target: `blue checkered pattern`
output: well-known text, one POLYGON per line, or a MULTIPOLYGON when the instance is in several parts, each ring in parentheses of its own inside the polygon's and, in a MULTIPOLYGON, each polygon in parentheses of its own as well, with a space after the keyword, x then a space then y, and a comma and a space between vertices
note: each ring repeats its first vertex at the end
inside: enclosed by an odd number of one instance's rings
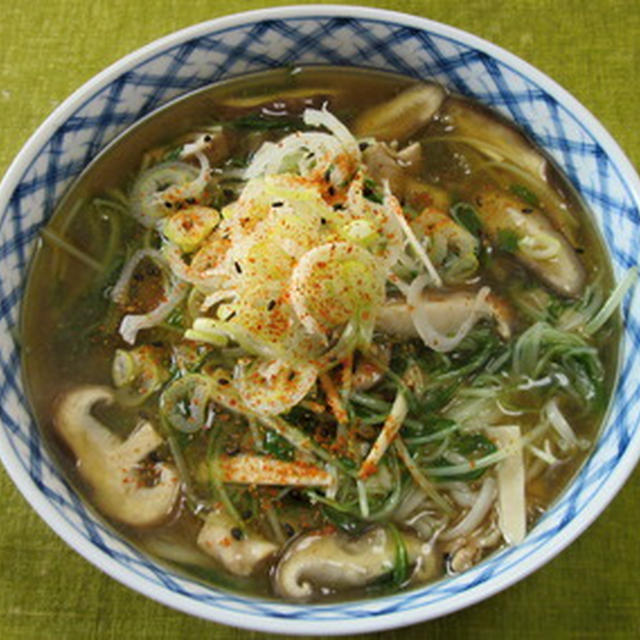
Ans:
POLYGON ((213 589, 156 565, 122 540, 80 501, 52 461, 29 414, 21 380, 18 348, 14 336, 28 259, 37 241, 38 231, 74 178, 93 157, 130 124, 171 100, 217 80, 284 65, 317 64, 350 65, 404 73, 419 78, 433 78, 456 91, 477 98, 515 120, 554 157, 589 203, 610 249, 617 277, 635 262, 634 249, 640 245, 640 226, 636 198, 620 167, 621 160, 611 157, 611 142, 592 132, 548 91, 522 73, 518 64, 502 62, 488 54, 483 45, 471 46, 435 26, 415 29, 399 22, 350 17, 314 17, 247 21, 241 26, 214 30, 161 51, 134 65, 94 93, 67 118, 36 153, 13 190, 0 227, 0 372, 0 444, 20 487, 33 487, 63 521, 56 528, 68 539, 80 540, 81 547, 98 549, 100 563, 113 573, 116 562, 124 572, 124 580, 145 592, 160 588, 160 599, 186 609, 198 602, 200 615, 261 629, 261 618, 290 620, 289 631, 297 631, 299 621, 344 621, 344 632, 350 631, 349 623, 371 615, 403 623, 402 617, 420 608, 422 620, 432 617, 486 588, 494 591, 515 579, 515 573, 523 563, 534 568, 582 528, 578 519, 589 502, 598 501, 608 485, 619 483, 619 463, 639 453, 640 391, 637 384, 640 343, 639 303, 627 300, 624 309, 627 320, 624 357, 615 401, 599 443, 575 482, 518 547, 502 551, 466 573, 411 592, 364 602, 305 607, 245 598, 213 589))

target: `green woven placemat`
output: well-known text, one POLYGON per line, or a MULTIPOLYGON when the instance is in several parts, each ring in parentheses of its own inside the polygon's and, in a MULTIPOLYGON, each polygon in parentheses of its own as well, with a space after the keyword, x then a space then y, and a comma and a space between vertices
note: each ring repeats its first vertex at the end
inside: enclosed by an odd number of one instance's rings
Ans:
MULTIPOLYGON (((287 4, 278 2, 191 0, 35 0, 3 3, 0 19, 0 174, 36 127, 58 103, 102 68, 147 42, 185 26, 235 11, 287 4)), ((640 156, 640 129, 638 121, 640 50, 640 3, 636 0, 565 1, 539 0, 468 0, 464 3, 447 0, 411 0, 404 2, 368 2, 372 6, 406 11, 466 29, 511 50, 553 77, 596 114, 637 166, 640 156)), ((637 471, 603 516, 578 541, 536 574, 484 603, 442 619, 385 634, 385 638, 411 639, 468 638, 640 638, 640 551, 636 531, 640 515, 640 475, 637 471)), ((267 637, 195 619, 146 599, 100 573, 69 548, 33 513, 2 470, 0 474, 0 636, 2 640, 40 638, 154 638, 205 638, 226 639, 267 637)))

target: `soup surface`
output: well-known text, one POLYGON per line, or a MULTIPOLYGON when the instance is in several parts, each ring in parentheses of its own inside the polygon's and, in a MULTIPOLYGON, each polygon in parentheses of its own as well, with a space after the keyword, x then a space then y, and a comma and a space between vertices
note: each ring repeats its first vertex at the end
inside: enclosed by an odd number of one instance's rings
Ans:
POLYGON ((549 159, 499 116, 434 84, 373 72, 316 68, 274 71, 207 88, 154 114, 111 146, 81 177, 45 228, 31 270, 23 311, 24 371, 35 415, 70 477, 90 503, 131 540, 151 554, 217 586, 297 601, 351 598, 410 587, 466 570, 500 547, 518 543, 575 472, 596 437, 614 381, 620 330, 615 308, 623 289, 611 293, 611 269, 589 213, 549 159))

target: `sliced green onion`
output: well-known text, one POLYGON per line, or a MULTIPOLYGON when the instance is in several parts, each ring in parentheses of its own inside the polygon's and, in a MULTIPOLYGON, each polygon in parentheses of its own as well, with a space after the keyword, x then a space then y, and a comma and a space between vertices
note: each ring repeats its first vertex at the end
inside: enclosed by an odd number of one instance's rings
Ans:
POLYGON ((406 545, 403 536, 393 523, 388 523, 387 528, 394 542, 395 549, 393 573, 392 574, 393 585, 399 587, 405 583, 409 576, 409 558, 406 545))
POLYGON ((89 256, 85 253, 54 233, 51 229, 47 228, 41 229, 41 234, 44 238, 48 242, 72 256, 87 266, 100 273, 103 271, 104 267, 100 262, 89 256))
POLYGON ((596 333, 607 321, 615 311, 622 301, 625 295, 635 282, 638 275, 638 269, 635 265, 627 271, 624 277, 618 284, 610 296, 600 310, 584 327, 584 331, 589 335, 596 333))
POLYGON ((221 445, 218 438, 220 431, 220 427, 215 427, 211 430, 207 452, 209 479, 212 488, 228 514, 238 525, 244 531, 246 526, 229 497, 221 478, 222 476, 219 466, 219 456, 221 445))
POLYGON ((417 466, 401 438, 398 436, 394 442, 394 446, 398 456, 405 465, 416 485, 442 509, 445 513, 450 514, 454 511, 445 499, 437 490, 431 482, 425 477, 417 466))
POLYGON ((208 377, 200 374, 187 374, 173 382, 164 390, 160 398, 160 409, 171 426, 184 433, 193 433, 205 427, 207 419, 208 402, 212 392, 211 382, 208 377))

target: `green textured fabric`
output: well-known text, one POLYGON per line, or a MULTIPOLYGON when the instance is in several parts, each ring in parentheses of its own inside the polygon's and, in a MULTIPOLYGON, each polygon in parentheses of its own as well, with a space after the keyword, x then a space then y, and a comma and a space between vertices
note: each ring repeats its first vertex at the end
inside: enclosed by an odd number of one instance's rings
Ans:
MULTIPOLYGON (((147 42, 188 25, 236 11, 286 4, 266 1, 164 0, 3 0, 0 25, 0 174, 46 115, 70 93, 104 67, 147 42)), ((368 3, 372 6, 401 10, 438 20, 478 34, 516 53, 553 77, 588 107, 604 124, 636 164, 640 161, 640 128, 637 124, 640 84, 637 75, 640 64, 640 3, 636 0, 466 0, 411 0, 368 3)), ((447 638, 640 638, 640 550, 636 530, 640 517, 640 475, 637 471, 602 517, 566 551, 534 575, 484 603, 437 621, 385 633, 388 639, 447 638)), ((132 592, 97 570, 70 549, 33 513, 2 470, 0 474, 0 638, 5 640, 39 638, 205 638, 226 639, 267 637, 195 619, 165 607, 132 592)))

